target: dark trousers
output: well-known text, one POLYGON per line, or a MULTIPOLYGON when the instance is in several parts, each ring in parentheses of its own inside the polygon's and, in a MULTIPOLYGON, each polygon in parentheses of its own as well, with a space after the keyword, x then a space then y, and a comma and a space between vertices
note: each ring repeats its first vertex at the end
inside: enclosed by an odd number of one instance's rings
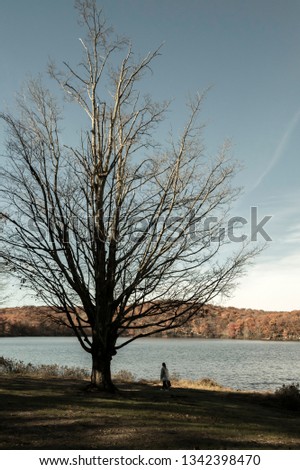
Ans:
POLYGON ((170 382, 167 380, 163 380, 163 387, 161 388, 165 389, 169 389, 170 387, 170 382))

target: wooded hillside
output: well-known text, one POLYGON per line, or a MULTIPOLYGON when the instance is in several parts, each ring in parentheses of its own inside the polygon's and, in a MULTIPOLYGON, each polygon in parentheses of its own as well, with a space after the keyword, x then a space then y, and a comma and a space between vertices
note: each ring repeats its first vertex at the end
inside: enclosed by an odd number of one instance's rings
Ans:
MULTIPOLYGON (((300 310, 289 312, 268 312, 261 310, 244 309, 207 305, 203 310, 202 316, 196 317, 183 327, 165 332, 160 336, 171 337, 175 336, 180 337, 222 338, 239 339, 300 340, 300 310)), ((71 336, 74 332, 69 328, 58 323, 60 315, 56 314, 57 322, 53 321, 49 316, 53 313, 49 307, 42 307, 33 306, 29 307, 5 308, 0 309, 0 336, 71 336)))

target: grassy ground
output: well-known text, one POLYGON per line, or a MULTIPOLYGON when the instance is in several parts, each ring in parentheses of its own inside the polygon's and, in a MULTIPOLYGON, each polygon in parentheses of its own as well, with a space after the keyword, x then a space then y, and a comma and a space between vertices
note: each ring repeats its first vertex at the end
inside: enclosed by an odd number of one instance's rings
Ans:
POLYGON ((37 378, 28 376, 4 375, 0 378, 0 449, 300 449, 300 411, 291 411, 281 408, 277 402, 267 395, 219 390, 192 389, 180 387, 180 383, 168 392, 162 391, 158 385, 142 383, 120 385, 120 393, 114 396, 109 396, 103 393, 86 391, 86 382, 80 379, 58 378, 37 378))

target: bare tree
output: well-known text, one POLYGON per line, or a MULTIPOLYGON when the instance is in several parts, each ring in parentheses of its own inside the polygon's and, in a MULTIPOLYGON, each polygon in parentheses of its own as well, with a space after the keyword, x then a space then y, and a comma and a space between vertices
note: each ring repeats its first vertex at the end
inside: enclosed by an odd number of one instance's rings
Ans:
POLYGON ((189 116, 183 132, 164 147, 158 146, 153 137, 169 103, 155 104, 150 97, 141 93, 140 81, 160 52, 159 48, 137 62, 129 42, 114 38, 113 32, 106 24, 94 0, 81 0, 76 2, 81 21, 87 32, 86 39, 80 39, 84 57, 77 69, 65 62, 65 73, 59 72, 53 64, 50 68, 50 75, 56 79, 71 102, 77 103, 87 119, 80 122, 80 141, 71 146, 64 145, 64 134, 60 128, 62 113, 57 102, 39 79, 28 83, 26 95, 19 96, 18 103, 20 112, 18 116, 5 113, 1 115, 7 126, 7 154, 10 162, 2 171, 1 192, 7 218, 5 229, 0 236, 2 256, 22 282, 36 292, 38 298, 65 314, 66 321, 73 329, 81 345, 92 357, 91 384, 111 391, 115 389, 111 376, 111 360, 118 350, 135 339, 181 326, 193 316, 202 314, 202 306, 222 293, 226 293, 255 251, 239 246, 238 252, 229 254, 228 245, 223 228, 228 216, 230 205, 239 191, 231 185, 236 169, 228 154, 227 142, 214 159, 206 158, 202 140, 199 114, 203 96, 198 94, 189 104, 189 116))
POLYGON ((6 285, 4 277, 5 273, 2 263, 0 263, 0 306, 2 306, 5 301, 7 297, 6 292, 6 285))
MULTIPOLYGON (((7 282, 6 278, 7 272, 6 265, 4 261, 1 256, 1 251, 0 254, 0 307, 4 303, 7 298, 6 287, 7 289, 7 282)), ((4 214, 0 213, 0 233, 1 235, 6 218, 4 214)))

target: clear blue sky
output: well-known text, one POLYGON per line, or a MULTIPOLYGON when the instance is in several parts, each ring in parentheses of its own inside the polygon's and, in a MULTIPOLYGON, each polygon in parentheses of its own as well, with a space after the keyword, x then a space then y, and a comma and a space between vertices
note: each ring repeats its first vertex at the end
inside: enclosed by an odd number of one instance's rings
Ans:
MULTIPOLYGON (((226 137, 233 141, 233 156, 242 162, 243 168, 238 182, 245 187, 244 194, 235 210, 235 215, 249 219, 250 207, 258 206, 258 219, 270 214, 272 218, 264 227, 272 239, 264 253, 256 260, 228 303, 240 307, 282 310, 300 309, 300 186, 300 0, 99 0, 105 15, 117 32, 131 38, 137 53, 144 54, 163 43, 162 55, 153 66, 153 74, 146 84, 152 94, 159 99, 174 98, 169 117, 175 129, 183 122, 185 101, 188 95, 213 85, 203 108, 203 119, 207 124, 204 135, 208 153, 213 154, 226 137)), ((78 26, 72 0, 2 0, 0 20, 0 56, 1 70, 0 109, 11 106, 16 92, 27 77, 45 71, 49 56, 54 58, 59 65, 64 59, 76 64, 79 60, 81 52, 78 38, 83 34, 78 26)), ((250 234, 248 223, 245 227, 245 234, 250 234)), ((5 151, 0 147, 0 155, 5 151)))

